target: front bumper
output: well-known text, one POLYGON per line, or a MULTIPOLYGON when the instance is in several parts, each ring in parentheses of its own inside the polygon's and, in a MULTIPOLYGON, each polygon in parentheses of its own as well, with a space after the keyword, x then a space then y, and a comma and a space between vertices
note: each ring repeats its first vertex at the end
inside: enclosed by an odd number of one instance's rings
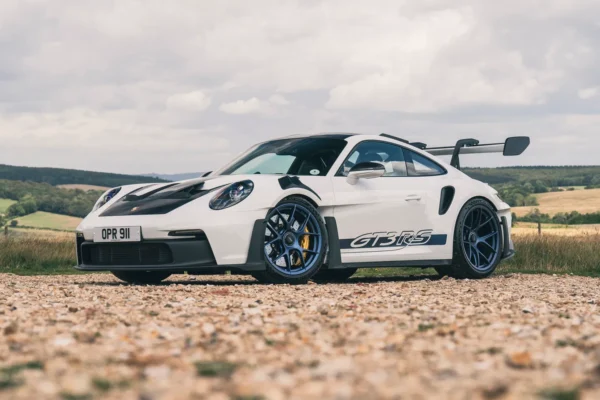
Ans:
POLYGON ((97 243, 85 239, 84 235, 78 234, 76 247, 78 265, 74 268, 84 271, 150 271, 197 272, 222 270, 251 271, 259 271, 265 269, 263 253, 264 224, 263 220, 257 220, 254 225, 246 262, 242 264, 225 265, 217 263, 210 243, 206 238, 194 239, 160 240, 143 240, 139 242, 115 243, 97 243))

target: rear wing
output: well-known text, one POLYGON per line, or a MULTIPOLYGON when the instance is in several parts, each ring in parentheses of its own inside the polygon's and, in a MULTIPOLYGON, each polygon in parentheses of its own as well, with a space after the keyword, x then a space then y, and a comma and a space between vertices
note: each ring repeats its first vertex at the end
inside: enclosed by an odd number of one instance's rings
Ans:
MULTIPOLYGON (((444 155, 452 155, 451 164, 455 168, 460 169, 460 155, 465 154, 501 153, 505 156, 517 156, 522 154, 530 145, 530 137, 510 137, 503 143, 481 144, 477 139, 462 139, 457 142, 455 146, 429 148, 425 145, 422 150, 426 151, 433 155, 439 156, 444 155)), ((421 145, 422 143, 417 143, 421 145)))
POLYGON ((437 156, 452 155, 451 164, 455 168, 460 169, 460 155, 467 154, 501 153, 505 156, 517 156, 522 154, 530 145, 530 138, 525 136, 517 137, 511 137, 507 139, 502 143, 480 144, 479 140, 473 139, 460 139, 454 146, 440 147, 428 147, 427 144, 419 142, 409 142, 403 139, 387 134, 380 134, 382 136, 402 141, 431 154, 437 156))

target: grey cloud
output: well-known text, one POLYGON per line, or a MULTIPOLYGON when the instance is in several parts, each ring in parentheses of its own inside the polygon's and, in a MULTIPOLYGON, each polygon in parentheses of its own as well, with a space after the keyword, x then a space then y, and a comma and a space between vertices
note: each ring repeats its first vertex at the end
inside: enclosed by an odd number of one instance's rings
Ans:
POLYGON ((424 0, 419 2, 334 0, 330 1, 144 1, 121 0, 117 2, 11 0, 0 3, 0 51, 5 55, 0 61, 0 162, 128 172, 177 172, 213 169, 255 142, 289 134, 322 131, 387 132, 431 143, 449 144, 463 135, 497 141, 512 134, 530 134, 535 141, 529 152, 519 159, 477 159, 479 165, 530 164, 598 164, 600 96, 593 93, 600 84, 600 24, 600 2, 593 0, 506 0, 498 3, 473 0, 424 0))

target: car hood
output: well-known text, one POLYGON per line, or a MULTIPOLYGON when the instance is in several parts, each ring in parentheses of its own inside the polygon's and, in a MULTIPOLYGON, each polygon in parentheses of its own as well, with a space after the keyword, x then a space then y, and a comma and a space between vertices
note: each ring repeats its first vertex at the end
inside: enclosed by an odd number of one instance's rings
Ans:
POLYGON ((251 178, 253 176, 235 175, 208 177, 161 184, 135 185, 124 187, 123 194, 110 203, 99 215, 103 217, 114 216, 166 214, 188 203, 206 195, 226 185, 251 178))

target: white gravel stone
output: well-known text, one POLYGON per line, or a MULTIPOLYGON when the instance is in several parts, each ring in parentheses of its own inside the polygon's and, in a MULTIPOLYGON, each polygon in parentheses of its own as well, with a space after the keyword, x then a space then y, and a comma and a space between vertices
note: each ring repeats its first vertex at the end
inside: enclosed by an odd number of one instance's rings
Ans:
POLYGON ((537 398, 540 393, 558 393, 576 390, 583 399, 600 398, 600 316, 596 299, 600 298, 600 281, 594 278, 513 274, 479 281, 379 279, 355 279, 345 284, 292 286, 288 285, 260 285, 251 278, 239 276, 190 277, 176 275, 160 286, 125 286, 108 274, 24 277, 6 274, 0 277, 0 364, 2 381, 0 397, 15 399, 107 398, 112 399, 221 399, 261 397, 268 399, 336 398, 341 399, 405 398, 508 399, 537 398))

